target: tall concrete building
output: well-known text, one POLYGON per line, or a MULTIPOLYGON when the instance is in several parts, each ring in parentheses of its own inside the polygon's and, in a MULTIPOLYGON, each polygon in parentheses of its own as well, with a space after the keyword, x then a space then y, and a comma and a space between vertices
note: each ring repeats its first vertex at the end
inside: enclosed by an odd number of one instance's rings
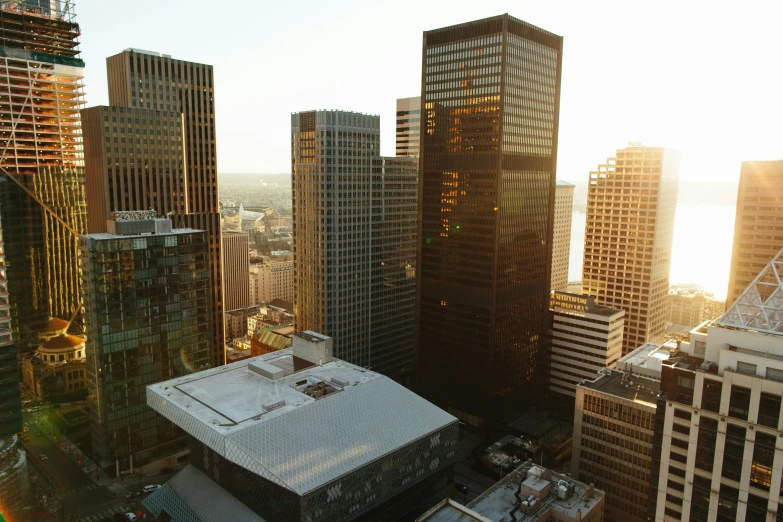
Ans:
POLYGON ((466 422, 479 423, 485 418, 497 415, 545 389, 549 316, 548 304, 550 288, 562 53, 562 37, 505 15, 425 32, 422 56, 422 130, 419 184, 419 246, 417 266, 417 354, 422 393, 466 422))
POLYGON ((146 386, 162 381, 212 367, 212 321, 208 234, 201 230, 172 228, 171 220, 158 218, 150 211, 117 212, 109 225, 110 232, 82 236, 80 261, 87 337, 87 373, 93 453, 103 466, 115 468, 117 472, 129 471, 166 458, 174 459, 188 448, 185 436, 180 430, 146 406, 146 386))
POLYGON ((553 233, 552 250, 551 287, 553 291, 566 292, 568 285, 568 279, 571 233, 571 226, 573 210, 573 199, 575 186, 562 180, 557 180, 555 192, 554 229, 553 233))
POLYGON ((210 284, 212 307, 212 362, 218 366, 224 362, 223 296, 220 216, 218 202, 214 88, 213 66, 174 59, 168 55, 132 49, 128 49, 107 59, 109 106, 124 109, 124 115, 117 110, 117 119, 126 118, 124 126, 103 114, 103 130, 85 128, 85 142, 93 140, 89 146, 88 191, 98 190, 101 184, 92 187, 94 178, 108 178, 102 185, 109 185, 109 190, 90 197, 91 201, 104 198, 104 204, 96 208, 96 212, 126 211, 153 208, 163 214, 173 213, 172 219, 177 226, 206 230, 209 236, 210 284), (106 150, 102 166, 100 162, 92 163, 92 155, 97 154, 102 144, 98 141, 102 136, 106 150), (111 196, 111 183, 117 196, 111 196))
POLYGON ((665 332, 667 312, 667 300, 675 214, 678 192, 679 152, 667 148, 648 147, 632 142, 627 148, 618 150, 616 156, 590 173, 584 253, 582 292, 596 297, 597 303, 625 310, 623 354, 627 353, 645 342, 661 340, 665 332))
POLYGON ((8 274, 11 323, 18 354, 28 353, 39 344, 38 333, 52 317, 71 322, 80 310, 78 259, 78 236, 87 230, 84 171, 79 110, 83 102, 84 63, 81 59, 78 40, 80 29, 76 22, 72 2, 56 0, 41 2, 7 0, 0 3, 0 77, 4 86, 0 95, 0 117, 4 134, 0 140, 0 214, 4 228, 6 269, 8 274))
POLYGON ((717 321, 704 323, 691 331, 688 339, 681 342, 678 354, 664 363, 661 379, 661 394, 657 402, 650 503, 647 520, 695 522, 705 520, 763 522, 781 520, 783 516, 783 471, 783 415, 781 411, 783 394, 783 269, 783 251, 780 251, 717 321))
POLYGON ((246 232, 222 232, 223 275, 225 298, 225 308, 226 312, 235 310, 244 309, 251 305, 250 292, 249 238, 246 232))
POLYGON ((575 398, 577 384, 586 379, 594 379, 600 369, 614 365, 621 357, 624 317, 625 311, 595 304, 595 298, 585 295, 578 295, 561 292, 552 292, 550 304, 552 323, 550 332, 551 346, 551 354, 549 384, 550 391, 575 398))
POLYGON ((742 163, 737 201, 732 256, 726 303, 727 308, 733 303, 757 275, 783 246, 783 160, 775 161, 748 161, 742 163))
POLYGON ((292 161, 295 303, 296 329, 320 331, 333 338, 337 357, 382 373, 397 380, 408 380, 414 369, 413 332, 414 321, 417 163, 416 158, 385 158, 380 156, 380 121, 378 116, 338 111, 315 111, 292 114, 292 161))
POLYGON ((402 98, 397 100, 396 125, 396 156, 400 157, 419 157, 420 143, 421 135, 420 131, 421 125, 421 97, 402 98))

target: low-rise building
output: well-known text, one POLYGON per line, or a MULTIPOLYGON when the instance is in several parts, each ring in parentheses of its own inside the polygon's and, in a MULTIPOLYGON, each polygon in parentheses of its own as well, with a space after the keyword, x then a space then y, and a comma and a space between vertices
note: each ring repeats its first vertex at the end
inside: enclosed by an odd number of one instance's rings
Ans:
POLYGON ((725 300, 716 299, 713 295, 702 291, 690 291, 682 289, 671 288, 667 297, 667 322, 677 325, 686 325, 692 327, 696 326, 708 320, 716 320, 725 310, 726 304, 725 300))
POLYGON ((85 374, 86 366, 85 341, 83 337, 68 335, 63 333, 42 343, 33 355, 24 359, 22 367, 22 381, 39 400, 51 400, 55 398, 64 398, 68 396, 83 396, 86 392, 87 383, 85 374))
POLYGON ((418 518, 415 522, 482 522, 513 521, 517 520, 527 522, 603 522, 604 516, 605 494, 591 484, 585 484, 537 465, 528 460, 466 506, 447 498, 418 518))
POLYGON ((292 339, 295 332, 295 328, 292 322, 265 327, 255 333, 250 339, 250 343, 251 355, 256 356, 261 355, 281 350, 290 347, 292 343, 292 339))
POLYGON ((623 331, 625 311, 596 304, 593 296, 556 292, 552 292, 550 302, 551 326, 550 330, 551 356, 549 390, 570 397, 576 397, 576 384, 585 379, 594 379, 598 371, 616 363, 622 355, 623 331))
POLYGON ((148 405, 189 434, 191 457, 185 472, 203 482, 196 487, 163 486, 143 502, 156 517, 177 515, 192 520, 204 520, 196 515, 203 507, 205 491, 215 491, 209 497, 211 511, 220 510, 223 520, 242 520, 330 522, 373 519, 382 513, 384 520, 410 519, 445 498, 457 457, 458 420, 385 376, 332 357, 332 339, 313 332, 297 332, 292 348, 148 386, 147 392, 148 405))
MULTIPOLYGON (((264 263, 250 263, 250 292, 251 304, 259 305, 277 299, 293 302, 294 298, 294 266, 293 261, 287 260, 283 261, 272 261, 264 263)), ((280 252, 273 252, 273 255, 280 255, 280 252)))

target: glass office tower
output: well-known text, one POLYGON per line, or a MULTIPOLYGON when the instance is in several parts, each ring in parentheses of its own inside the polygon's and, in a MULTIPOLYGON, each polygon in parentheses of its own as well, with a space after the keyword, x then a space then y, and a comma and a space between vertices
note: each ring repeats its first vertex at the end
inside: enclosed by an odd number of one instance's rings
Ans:
POLYGON ((417 288, 417 349, 421 392, 467 422, 478 423, 516 403, 527 393, 545 390, 545 360, 558 128, 562 38, 506 15, 424 32, 422 80, 422 133, 420 166, 419 241, 417 288))
POLYGON ((86 231, 87 220, 79 109, 83 101, 83 80, 84 62, 79 58, 78 39, 80 33, 70 3, 53 0, 44 2, 0 1, 0 151, 0 212, 4 227, 6 264, 9 280, 10 315, 18 352, 27 353, 38 344, 38 335, 51 316, 70 321, 79 311, 78 235, 86 231))
POLYGON ((343 111, 309 111, 292 114, 292 167, 296 329, 321 332, 333 338, 335 355, 354 364, 367 367, 406 384, 414 371, 413 331, 414 327, 417 158, 380 157, 380 120, 379 116, 343 111))
POLYGON ((89 333, 86 345, 90 416, 94 452, 105 466, 112 462, 119 472, 178 454, 186 449, 187 442, 181 430, 146 406, 146 386, 189 373, 212 367, 211 348, 212 331, 208 236, 204 230, 172 229, 170 219, 154 219, 155 212, 118 212, 112 233, 89 234, 81 237, 81 262, 85 324, 89 333))

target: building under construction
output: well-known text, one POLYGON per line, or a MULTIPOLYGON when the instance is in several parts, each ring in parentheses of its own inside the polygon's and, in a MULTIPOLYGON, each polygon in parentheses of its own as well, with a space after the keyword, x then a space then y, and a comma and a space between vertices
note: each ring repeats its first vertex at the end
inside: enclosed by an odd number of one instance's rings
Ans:
POLYGON ((80 32, 70 0, 0 0, 0 171, 0 209, 4 230, 12 326, 19 356, 39 345, 38 334, 53 316, 73 323, 79 310, 78 235, 86 232, 87 219, 79 108, 83 102, 83 62, 79 57, 78 39, 80 32))

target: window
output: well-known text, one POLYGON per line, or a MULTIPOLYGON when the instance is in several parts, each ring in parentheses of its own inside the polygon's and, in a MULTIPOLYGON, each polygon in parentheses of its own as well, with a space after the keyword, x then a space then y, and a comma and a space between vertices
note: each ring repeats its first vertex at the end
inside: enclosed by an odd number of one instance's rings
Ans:
POLYGON ((765 499, 749 493, 745 521, 748 522, 766 522, 768 501, 765 499))
POLYGON ((750 403, 750 389, 734 385, 732 385, 729 409, 729 416, 746 421, 748 420, 749 407, 750 403))
POLYGON ((739 490, 722 484, 720 488, 720 492, 718 506, 718 515, 717 520, 723 522, 735 522, 736 520, 738 497, 739 490))
POLYGON ((760 398, 758 418, 758 423, 765 426, 777 429, 778 425, 781 403, 781 397, 779 396, 762 392, 760 398))
POLYGON ((755 441, 751 471, 750 481, 753 486, 764 491, 769 491, 771 482, 773 461, 775 452, 775 437, 767 434, 758 432, 755 441))
POLYGON ((749 363, 738 361, 737 366, 737 372, 750 375, 757 375, 757 365, 749 363))
POLYGON ((697 467, 708 472, 712 472, 717 434, 717 420, 711 419, 704 417, 700 421, 697 443, 696 461, 695 463, 697 467))
POLYGON ((724 450, 724 455, 722 471, 722 476, 731 480, 739 482, 741 477, 746 432, 746 428, 732 424, 728 424, 724 450))

